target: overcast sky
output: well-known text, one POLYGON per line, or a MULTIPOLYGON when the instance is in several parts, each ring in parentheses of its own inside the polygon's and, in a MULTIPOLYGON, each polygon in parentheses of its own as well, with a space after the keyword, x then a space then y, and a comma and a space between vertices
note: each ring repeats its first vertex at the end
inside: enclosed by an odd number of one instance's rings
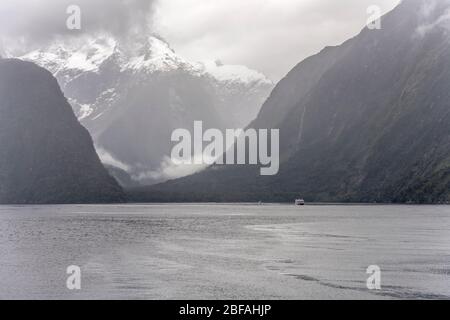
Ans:
POLYGON ((75 34, 65 28, 66 15, 65 10, 69 4, 78 4, 82 10, 83 30, 89 32, 108 31, 119 37, 126 37, 131 33, 157 33, 164 37, 178 53, 192 61, 213 60, 219 59, 228 64, 243 64, 263 72, 276 81, 303 59, 329 45, 336 45, 357 34, 364 26, 369 16, 366 11, 369 6, 377 5, 385 12, 392 9, 401 0, 16 0, 12 1, 0 0, 0 34, 13 39, 16 44, 22 41, 26 43, 43 44, 56 34, 68 36, 75 34))
POLYGON ((191 60, 219 59, 228 64, 243 64, 262 71, 274 80, 278 80, 300 61, 328 45, 336 45, 357 34, 364 26, 368 18, 367 8, 372 5, 378 5, 384 13, 395 7, 401 1, 397 0, 212 0, 162 0, 156 3, 155 27, 171 44, 175 50, 191 60))

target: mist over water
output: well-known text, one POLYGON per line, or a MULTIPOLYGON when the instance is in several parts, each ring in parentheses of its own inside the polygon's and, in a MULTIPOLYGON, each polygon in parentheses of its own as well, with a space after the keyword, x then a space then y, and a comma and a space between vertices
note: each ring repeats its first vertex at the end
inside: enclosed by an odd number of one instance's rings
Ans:
POLYGON ((26 206, 0 206, 0 298, 31 299, 96 299, 101 298, 154 299, 364 299, 450 298, 450 206, 313 206, 297 207, 286 205, 193 205, 26 206), (369 291, 366 286, 366 268, 371 265, 379 265, 382 273, 382 291, 369 291), (80 265, 82 273, 81 291, 71 291, 66 288, 66 268, 71 265, 80 265))

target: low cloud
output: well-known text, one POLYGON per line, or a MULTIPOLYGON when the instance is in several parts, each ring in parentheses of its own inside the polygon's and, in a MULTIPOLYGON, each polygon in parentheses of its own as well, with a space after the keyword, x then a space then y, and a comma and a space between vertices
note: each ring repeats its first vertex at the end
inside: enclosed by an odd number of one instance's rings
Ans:
POLYGON ((201 61, 220 58, 225 64, 242 64, 265 73, 273 80, 278 80, 302 60, 329 45, 337 45, 360 32, 368 20, 367 8, 376 4, 385 13, 396 6, 401 0, 236 0, 161 0, 156 3, 154 20, 157 31, 165 37, 176 51, 192 61, 201 61))
MULTIPOLYGON (((104 149, 96 146, 97 153, 102 163, 106 165, 121 169, 129 174, 133 180, 138 182, 153 181, 160 182, 185 177, 196 173, 202 171, 209 166, 206 164, 197 165, 185 164, 174 164, 168 155, 162 160, 158 168, 151 170, 145 170, 140 166, 131 166, 117 159, 110 153, 104 149)), ((193 161, 197 161, 197 157, 194 157, 193 161)))
POLYGON ((131 35, 137 35, 149 32, 151 24, 154 0, 149 0, 32 0, 16 0, 12 1, 3 1, 0 5, 0 36, 4 39, 14 41, 16 45, 28 46, 33 45, 42 45, 59 36, 69 37, 87 34, 91 35, 101 32, 107 32, 119 38, 125 39, 131 35), (82 20, 81 30, 69 30, 66 25, 68 16, 67 9, 70 5, 76 5, 80 7, 82 20))
POLYGON ((131 171, 131 167, 117 159, 108 152, 102 148, 96 147, 96 150, 99 157, 101 161, 104 165, 107 165, 115 167, 125 171, 129 173, 131 171))
MULTIPOLYGON (((205 164, 200 165, 186 164, 174 164, 169 157, 165 157, 161 163, 158 169, 150 171, 140 173, 136 175, 133 175, 133 179, 139 181, 151 180, 154 181, 165 181, 173 179, 180 178, 194 174, 198 172, 202 171, 209 166, 205 164)), ((193 161, 195 162, 196 158, 194 157, 193 161)))

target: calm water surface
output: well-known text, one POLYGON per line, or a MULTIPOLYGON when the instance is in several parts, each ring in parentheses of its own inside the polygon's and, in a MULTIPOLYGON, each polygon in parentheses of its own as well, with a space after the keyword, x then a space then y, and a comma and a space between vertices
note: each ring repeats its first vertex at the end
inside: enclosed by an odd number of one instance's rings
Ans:
POLYGON ((143 205, 71 206, 0 206, 0 298, 26 299, 300 299, 450 299, 450 206, 342 206, 232 205, 143 205), (66 288, 66 268, 70 265, 79 265, 82 271, 82 287, 80 291, 71 291, 66 288), (369 291, 366 286, 366 270, 369 265, 377 265, 382 269, 381 291, 369 291))

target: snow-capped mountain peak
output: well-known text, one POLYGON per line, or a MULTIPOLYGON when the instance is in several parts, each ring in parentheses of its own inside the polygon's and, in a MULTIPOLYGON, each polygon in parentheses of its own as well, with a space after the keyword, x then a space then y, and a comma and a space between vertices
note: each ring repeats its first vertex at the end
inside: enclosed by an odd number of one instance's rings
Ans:
POLYGON ((204 73, 208 74, 215 78, 216 80, 226 82, 256 83, 263 83, 273 85, 272 81, 268 79, 265 75, 259 72, 242 65, 224 65, 221 61, 218 60, 214 61, 207 61, 199 63, 204 73))
POLYGON ((77 70, 83 72, 97 72, 102 64, 114 54, 118 43, 112 38, 103 38, 101 39, 89 39, 85 42, 81 44, 78 42, 71 44, 67 44, 63 42, 56 42, 47 47, 42 50, 35 50, 21 57, 24 60, 38 61, 43 66, 50 70, 52 73, 56 73, 66 70, 77 70))
POLYGON ((167 42, 155 36, 149 36, 135 48, 121 45, 117 40, 108 36, 95 37, 70 42, 56 41, 44 49, 35 50, 20 57, 22 59, 36 62, 56 75, 67 72, 90 72, 97 73, 104 64, 114 57, 117 66, 120 72, 143 73, 168 72, 166 71, 183 70, 197 76, 209 76, 220 82, 250 84, 258 83, 272 85, 274 84, 266 76, 259 72, 242 65, 225 65, 218 61, 208 61, 196 63, 191 63, 176 53, 167 42))
POLYGON ((187 61, 176 54, 174 50, 170 48, 169 44, 159 38, 153 37, 149 37, 146 44, 141 48, 128 57, 128 61, 122 66, 122 71, 128 70, 139 71, 144 70, 148 72, 165 71, 177 70, 178 68, 192 67, 187 61))

